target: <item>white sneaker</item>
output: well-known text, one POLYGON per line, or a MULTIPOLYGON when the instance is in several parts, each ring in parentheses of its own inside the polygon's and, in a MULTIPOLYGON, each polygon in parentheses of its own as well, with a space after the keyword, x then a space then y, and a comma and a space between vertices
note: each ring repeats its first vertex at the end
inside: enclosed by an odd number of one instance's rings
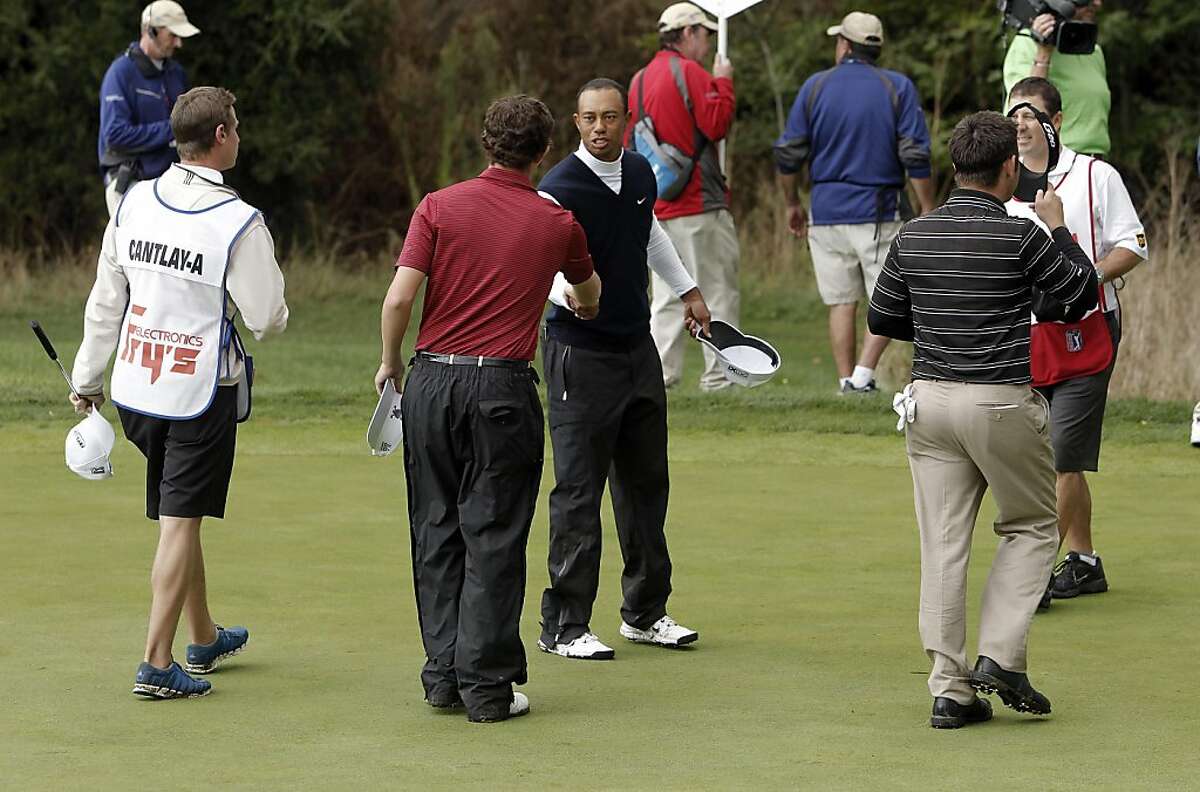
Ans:
POLYGON ((1200 403, 1197 403, 1194 409, 1192 421, 1191 436, 1191 446, 1200 447, 1200 403))
POLYGON ((567 643, 557 643, 551 647, 539 639, 538 646, 543 652, 554 654, 569 658, 591 660, 612 660, 615 654, 612 648, 604 644, 593 633, 587 632, 567 643))
POLYGON ((698 640, 698 633, 678 624, 668 616, 663 616, 647 630, 641 630, 623 622, 620 627, 620 634, 627 639, 634 642, 656 644, 666 646, 680 646, 692 643, 698 640))

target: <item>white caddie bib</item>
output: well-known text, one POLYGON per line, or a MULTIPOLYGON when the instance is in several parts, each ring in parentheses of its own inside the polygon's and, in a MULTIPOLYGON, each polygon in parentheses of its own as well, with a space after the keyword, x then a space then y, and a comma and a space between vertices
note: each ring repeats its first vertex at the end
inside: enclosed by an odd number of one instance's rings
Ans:
POLYGON ((115 233, 118 262, 129 281, 129 302, 120 332, 111 385, 113 402, 124 408, 151 416, 187 420, 205 413, 215 394, 226 349, 234 327, 226 318, 225 277, 231 248, 259 211, 234 196, 205 210, 181 210, 168 206, 158 195, 157 180, 140 182, 127 192, 117 215, 115 233))
MULTIPOLYGON (((1072 157, 1065 172, 1054 174, 1049 178, 1063 203, 1066 227, 1094 266, 1102 256, 1098 249, 1097 231, 1104 218, 1099 216, 1100 209, 1094 187, 1091 165, 1094 161, 1092 157, 1072 152, 1072 157)), ((1049 234, 1044 223, 1037 216, 1032 204, 1014 198, 1005 205, 1010 216, 1030 218, 1049 234)), ((1111 281, 1103 284, 1097 308, 1087 313, 1084 318, 1096 310, 1115 311, 1118 305, 1115 287, 1111 281)))

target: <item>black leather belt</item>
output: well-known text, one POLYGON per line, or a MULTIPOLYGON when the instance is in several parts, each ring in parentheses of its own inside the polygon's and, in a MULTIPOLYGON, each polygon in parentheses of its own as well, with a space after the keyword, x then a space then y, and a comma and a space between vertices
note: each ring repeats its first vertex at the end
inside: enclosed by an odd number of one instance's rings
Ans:
POLYGON ((458 366, 497 367, 515 369, 527 369, 530 365, 529 361, 494 357, 467 355, 427 353, 423 351, 416 354, 417 359, 441 364, 458 366))

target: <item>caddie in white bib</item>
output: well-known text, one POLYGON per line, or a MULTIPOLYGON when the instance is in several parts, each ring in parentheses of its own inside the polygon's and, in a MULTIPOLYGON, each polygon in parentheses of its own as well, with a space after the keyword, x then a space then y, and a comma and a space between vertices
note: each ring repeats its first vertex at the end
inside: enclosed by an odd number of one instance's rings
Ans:
POLYGON ((203 414, 210 406, 218 385, 224 353, 234 333, 233 322, 226 318, 225 277, 232 248, 259 211, 235 196, 202 210, 173 209, 158 196, 158 180, 139 183, 127 193, 116 217, 115 233, 118 262, 128 278, 130 297, 120 332, 111 383, 113 402, 126 409, 160 418, 189 419, 203 414))

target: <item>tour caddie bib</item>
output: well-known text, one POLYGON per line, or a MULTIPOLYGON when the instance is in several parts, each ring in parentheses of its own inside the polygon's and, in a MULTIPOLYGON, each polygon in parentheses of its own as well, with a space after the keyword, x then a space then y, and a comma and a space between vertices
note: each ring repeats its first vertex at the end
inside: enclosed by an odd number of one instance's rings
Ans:
POLYGON ((111 384, 112 400, 122 408, 153 416, 172 419, 189 419, 203 414, 212 403, 234 327, 226 317, 225 278, 232 246, 259 212, 234 195, 204 210, 181 210, 168 205, 159 197, 157 180, 139 183, 126 194, 116 217, 115 236, 118 262, 129 282, 129 301, 120 331, 111 384))
MULTIPOLYGON (((1031 377, 1033 386, 1043 387, 1067 380, 1099 373, 1109 366, 1116 354, 1105 313, 1118 307, 1116 292, 1111 282, 1099 286, 1098 305, 1077 322, 1038 321, 1036 316, 1031 317, 1030 340, 1031 377)), ((1097 261, 1097 221, 1093 187, 1093 158, 1074 153, 1066 170, 1056 181, 1055 188, 1063 198, 1065 219, 1067 228, 1093 264, 1097 261)), ((1045 228, 1030 205, 1013 199, 1007 207, 1011 215, 1028 217, 1045 228)))

